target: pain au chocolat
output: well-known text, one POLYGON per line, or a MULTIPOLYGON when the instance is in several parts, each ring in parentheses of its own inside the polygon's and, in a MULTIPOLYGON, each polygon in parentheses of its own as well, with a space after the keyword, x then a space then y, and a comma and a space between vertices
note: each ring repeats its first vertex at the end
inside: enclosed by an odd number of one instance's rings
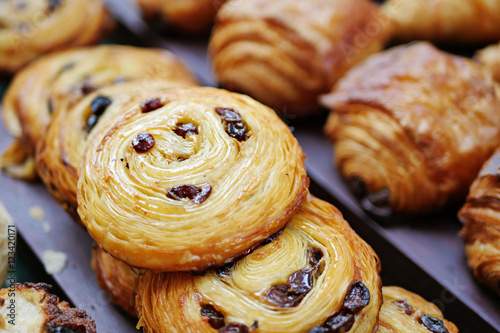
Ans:
POLYGON ((303 1, 281 0, 234 0, 226 3, 219 11, 209 46, 214 71, 223 87, 245 93, 274 108, 281 114, 293 113, 300 114, 307 114, 317 110, 319 106, 317 99, 320 94, 327 92, 338 79, 350 68, 367 56, 380 50, 384 46, 389 26, 386 19, 382 16, 377 5, 367 0, 319 0, 303 1))
POLYGON ((212 88, 193 88, 172 90, 152 95, 144 100, 158 99, 154 107, 144 107, 149 104, 136 100, 125 106, 127 113, 111 127, 96 135, 88 146, 79 173, 77 197, 79 215, 90 234, 105 251, 132 266, 162 271, 177 271, 196 270, 225 264, 283 228, 304 201, 309 183, 304 166, 304 154, 289 129, 270 109, 246 96, 212 88))
POLYGON ((397 47, 373 56, 352 70, 336 85, 331 93, 323 97, 323 103, 333 109, 325 128, 328 136, 334 142, 336 164, 354 193, 360 197, 363 208, 377 216, 386 218, 393 213, 420 214, 437 210, 449 203, 463 199, 483 163, 500 143, 500 102, 498 92, 490 74, 472 60, 442 52, 426 42, 422 42, 397 47))

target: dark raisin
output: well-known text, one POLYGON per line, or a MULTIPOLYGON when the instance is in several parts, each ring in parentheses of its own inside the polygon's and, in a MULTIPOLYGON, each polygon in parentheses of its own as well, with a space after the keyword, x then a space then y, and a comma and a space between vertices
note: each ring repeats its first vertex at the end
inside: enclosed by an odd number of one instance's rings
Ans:
POLYGON ((223 314, 216 310, 212 305, 208 304, 201 306, 201 312, 200 310, 201 315, 208 318, 208 322, 213 328, 217 329, 222 328, 225 324, 224 318, 223 314))
POLYGON ((357 281, 352 283, 349 287, 346 295, 344 299, 343 308, 349 310, 354 313, 356 313, 360 311, 369 304, 370 300, 370 293, 367 287, 360 281, 357 281))
POLYGON ((75 331, 69 328, 65 327, 58 327, 49 330, 50 333, 76 333, 75 331))
POLYGON ((405 299, 401 299, 394 302, 398 307, 402 308, 407 315, 411 315, 413 314, 413 310, 411 306, 409 304, 405 299))
POLYGON ((47 104, 48 110, 51 115, 54 111, 54 107, 53 102, 51 98, 49 98, 47 104))
POLYGON ((145 132, 139 134, 133 139, 132 144, 136 152, 140 153, 144 153, 149 151, 154 147, 155 143, 154 137, 149 133, 145 132))
POLYGON ((129 163, 127 161, 126 166, 126 168, 129 169, 129 163))
POLYGON ((268 244, 272 242, 282 234, 283 230, 283 228, 276 233, 265 239, 260 245, 261 246, 267 245, 268 244))
POLYGON ((48 8, 50 12, 54 11, 62 4, 63 0, 49 0, 49 6, 48 8))
POLYGON ((434 333, 448 333, 448 331, 443 322, 441 319, 435 318, 429 315, 425 314, 419 318, 419 323, 423 325, 430 331, 434 333))
POLYGON ((225 326, 220 329, 219 332, 224 333, 249 333, 249 330, 247 326, 243 324, 236 324, 232 323, 225 326))
POLYGON ((97 87, 87 82, 81 86, 81 93, 84 95, 86 95, 98 89, 97 88, 97 87))
POLYGON ((330 329, 325 327, 316 326, 312 328, 309 332, 310 333, 330 333, 331 331, 330 329))
POLYGON ((251 327, 251 328, 255 330, 256 329, 259 327, 258 321, 254 321, 251 327))
POLYGON ((227 122, 240 122, 244 119, 241 116, 239 112, 232 108, 218 107, 215 110, 221 118, 223 120, 227 122))
POLYGON ((366 189, 366 185, 364 181, 364 180, 357 176, 353 176, 351 177, 350 177, 347 183, 350 190, 357 198, 365 197, 367 193, 366 189))
POLYGON ((193 203, 200 204, 204 202, 209 196, 211 192, 212 188, 210 184, 206 183, 201 186, 202 187, 197 187, 193 185, 182 185, 176 186, 169 190, 167 196, 172 199, 179 200, 186 198, 190 199, 193 203))
POLYGON ((94 114, 91 114, 87 121, 86 128, 85 127, 86 132, 90 132, 92 129, 96 124, 98 120, 98 116, 94 114))
POLYGON ((323 326, 329 329, 333 333, 347 332, 351 329, 353 325, 355 320, 354 315, 351 311, 344 309, 338 313, 327 319, 327 320, 323 326))
POLYGON ((190 272, 192 276, 204 276, 206 275, 206 271, 202 271, 197 270, 193 271, 190 272))
POLYGON ((160 108, 164 105, 159 98, 153 98, 143 102, 141 105, 141 111, 144 113, 150 112, 156 110, 160 108))
POLYGON ((198 204, 200 204, 204 202, 209 196, 211 194, 212 188, 210 184, 206 183, 207 184, 202 185, 199 193, 193 200, 192 198, 193 203, 198 204))
POLYGON ((290 293, 290 287, 287 285, 278 285, 272 287, 266 294, 266 298, 272 303, 277 305, 281 307, 294 307, 298 305, 301 301, 304 298, 305 294, 300 294, 290 293))
POLYGON ((110 98, 103 96, 97 96, 91 103, 91 112, 100 117, 111 104, 112 102, 110 98))
POLYGON ((230 275, 229 274, 233 266, 233 264, 231 263, 229 264, 227 264, 216 269, 217 274, 224 276, 230 275))
POLYGON ((313 285, 313 276, 311 270, 304 269, 298 271, 294 273, 288 278, 287 282, 290 287, 290 292, 296 294, 306 294, 312 289, 313 285))
POLYGON ((245 123, 241 122, 236 122, 232 123, 228 123, 226 132, 227 131, 228 135, 238 140, 239 141, 244 141, 248 138, 246 136, 247 132, 247 128, 245 123))
POLYGON ((310 266, 311 264, 312 268, 316 268, 319 264, 319 263, 323 256, 323 253, 319 250, 310 248, 308 251, 309 261, 308 259, 310 266))
POLYGON ((178 123, 174 131, 177 135, 183 137, 181 138, 186 138, 187 135, 194 134, 198 134, 198 129, 194 124, 190 123, 178 123))

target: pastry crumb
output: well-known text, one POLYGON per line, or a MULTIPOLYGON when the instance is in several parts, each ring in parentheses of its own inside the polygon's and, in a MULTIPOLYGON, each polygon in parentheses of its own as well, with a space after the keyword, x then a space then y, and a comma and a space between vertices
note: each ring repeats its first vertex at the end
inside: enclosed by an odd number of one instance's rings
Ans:
POLYGON ((49 223, 48 222, 44 222, 42 226, 43 230, 45 233, 49 233, 51 229, 51 227, 49 223))
POLYGON ((43 209, 39 206, 35 206, 31 207, 29 212, 31 217, 36 220, 41 220, 45 217, 45 213, 43 209))
POLYGON ((62 272, 65 267, 67 263, 67 255, 63 252, 56 251, 52 250, 47 250, 43 252, 42 259, 46 272, 50 275, 54 274, 58 274, 62 272))

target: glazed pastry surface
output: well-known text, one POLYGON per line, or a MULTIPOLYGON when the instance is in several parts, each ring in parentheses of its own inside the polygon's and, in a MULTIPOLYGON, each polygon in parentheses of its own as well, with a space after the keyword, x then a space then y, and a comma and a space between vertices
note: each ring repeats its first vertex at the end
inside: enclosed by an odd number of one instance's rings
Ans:
POLYGON ((464 44, 479 44, 500 41, 500 35, 500 2, 487 0, 423 0, 419 1, 409 0, 389 0, 384 6, 384 11, 394 21, 394 37, 401 41, 426 40, 455 45, 464 44))
POLYGON ((0 2, 0 72, 13 73, 40 55, 70 47, 92 44, 102 39, 113 26, 113 22, 102 2, 98 0, 64 0, 60 1, 48 0, 26 0, 20 1, 9 0, 0 2))
POLYGON ((246 96, 211 88, 193 88, 173 90, 151 95, 147 100, 156 99, 160 101, 158 108, 144 110, 140 102, 131 101, 129 111, 108 130, 98 133, 87 147, 79 174, 77 197, 79 215, 90 234, 105 251, 132 266, 163 271, 179 271, 200 269, 222 265, 281 229, 300 207, 307 193, 309 181, 306 175, 302 150, 286 125, 268 108, 246 96))
POLYGON ((136 304, 140 320, 138 326, 148 333, 175 332, 323 332, 322 328, 335 327, 339 333, 343 329, 350 332, 371 332, 375 329, 382 298, 378 259, 373 251, 350 227, 335 207, 321 200, 310 198, 293 218, 282 233, 234 264, 206 272, 202 277, 186 273, 156 273, 143 270, 136 283, 136 304))
POLYGON ((351 67, 369 55, 378 51, 384 46, 388 31, 387 21, 381 15, 378 6, 367 0, 322 0, 302 1, 280 0, 271 1, 261 0, 234 0, 225 4, 219 12, 209 46, 214 71, 223 86, 229 89, 246 93, 281 113, 308 114, 318 109, 317 95, 327 92, 337 80, 351 67))
POLYGON ((457 333, 458 329, 454 324, 444 319, 442 312, 436 306, 417 295, 402 288, 396 287, 382 287, 383 301, 379 316, 379 327, 376 333, 392 333, 396 332, 419 333, 439 332, 444 333, 457 333))
POLYGON ((466 253, 469 265, 473 271, 476 278, 482 283, 488 286, 500 294, 500 182, 499 178, 500 160, 500 150, 497 149, 495 153, 484 165, 481 171, 472 185, 466 203, 459 213, 459 218, 464 224, 461 234, 463 239, 466 244, 466 253))
POLYGON ((500 115, 498 111, 500 103, 491 75, 471 60, 442 52, 425 42, 397 47, 372 57, 348 73, 329 94, 323 97, 323 102, 333 110, 328 120, 325 130, 335 145, 336 163, 355 194, 361 198, 363 207, 377 216, 385 216, 395 212, 421 214, 437 210, 449 203, 463 199, 482 164, 499 144, 500 115))

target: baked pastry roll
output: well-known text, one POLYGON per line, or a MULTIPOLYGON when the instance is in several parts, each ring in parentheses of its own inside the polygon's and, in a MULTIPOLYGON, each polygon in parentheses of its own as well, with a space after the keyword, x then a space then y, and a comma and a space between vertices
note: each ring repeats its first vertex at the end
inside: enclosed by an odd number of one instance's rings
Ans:
MULTIPOLYGON (((21 140, 25 147, 25 159, 33 156, 38 143, 45 133, 47 127, 50 122, 52 113, 57 109, 70 106, 86 95, 99 88, 116 84, 122 82, 140 79, 164 77, 168 79, 188 76, 186 70, 170 52, 160 50, 135 48, 128 46, 103 46, 75 49, 52 54, 44 57, 35 62, 17 74, 7 91, 3 101, 2 109, 4 121, 8 132, 16 138, 15 147, 19 148, 21 140)), ((10 149, 4 157, 4 162, 13 150, 19 155, 18 149, 10 149)), ((4 169, 9 167, 7 163, 3 163, 4 169)), ((28 179, 34 175, 26 175, 28 179)))
POLYGON ((472 185, 466 203, 460 211, 458 217, 464 223, 461 235, 466 245, 466 253, 469 266, 473 271, 476 278, 482 283, 488 286, 500 294, 500 207, 499 203, 500 197, 500 182, 499 178, 500 160, 500 149, 497 149, 493 156, 485 163, 481 171, 472 185))
POLYGON ((323 102, 333 110, 326 125, 326 133, 335 145, 336 162, 342 174, 355 194, 360 197, 363 208, 376 216, 388 218, 393 212, 422 214, 439 209, 448 203, 463 199, 482 164, 500 143, 499 132, 500 128, 499 97, 490 75, 471 60, 441 52, 425 41, 398 47, 372 57, 349 72, 334 88, 332 93, 323 97, 323 102))
MULTIPOLYGON (((174 67, 170 78, 163 76, 157 79, 141 81, 133 81, 99 89, 89 94, 70 107, 61 107, 53 113, 50 124, 45 134, 39 143, 36 155, 36 167, 39 175, 53 196, 72 217, 78 221, 76 193, 77 183, 77 171, 80 165, 84 151, 89 141, 102 127, 113 124, 113 119, 119 117, 124 111, 123 106, 135 99, 141 103, 148 94, 172 88, 195 86, 197 82, 187 71, 183 72, 174 67)), ((182 66, 183 64, 172 61, 172 66, 182 66)))
POLYGON ((440 310, 432 303, 428 302, 420 296, 399 287, 382 287, 383 301, 379 316, 379 325, 377 333, 392 333, 397 332, 420 333, 438 332, 441 333, 457 333, 458 329, 454 324, 446 320, 440 310))
POLYGON ((237 263, 206 272, 202 277, 186 273, 158 273, 142 271, 136 283, 136 304, 140 320, 137 327, 144 327, 144 332, 225 332, 347 332, 358 333, 373 332, 377 324, 379 310, 382 301, 378 259, 374 252, 350 227, 336 207, 318 199, 310 199, 299 211, 283 231, 237 263))
POLYGON ((393 33, 395 38, 401 41, 424 40, 456 45, 461 44, 476 44, 494 42, 500 40, 500 2, 487 0, 425 0, 421 1, 407 0, 390 0, 383 5, 384 12, 392 19, 394 26, 393 33))
POLYGON ((106 293, 112 302, 120 307, 130 315, 134 317, 137 316, 135 308, 133 304, 133 293, 136 279, 138 275, 139 271, 122 262, 115 259, 110 255, 106 253, 96 245, 92 249, 92 254, 91 265, 96 274, 98 284, 106 293))
POLYGON ((96 333, 96 326, 94 321, 89 317, 85 311, 77 308, 71 308, 67 302, 61 302, 58 297, 50 293, 52 286, 44 283, 31 283, 19 284, 19 283, 0 290, 0 329, 2 332, 15 333, 50 333, 54 332, 61 333, 69 332, 96 333), (14 314, 12 311, 12 304, 16 304, 14 314))
POLYGON ((73 0, 69 1, 49 0, 8 0, 0 2, 0 72, 13 73, 40 55, 69 47, 91 44, 97 42, 107 34, 114 24, 103 3, 99 0, 73 0))
POLYGON ((490 71, 493 75, 495 81, 500 82, 500 44, 495 44, 497 45, 492 45, 485 48, 481 50, 476 53, 475 58, 490 71))
POLYGON ((108 130, 97 133, 87 148, 79 173, 77 196, 79 215, 90 234, 105 251, 132 266, 163 271, 181 271, 201 269, 225 264, 281 229, 300 207, 308 191, 309 180, 306 175, 303 152, 287 126, 268 108, 246 96, 211 88, 193 88, 173 90, 151 95, 142 102, 134 101, 123 108, 129 111, 108 130))
POLYGON ((214 71, 223 86, 229 89, 246 93, 283 113, 307 114, 319 108, 317 99, 319 95, 328 91, 337 80, 351 67, 369 55, 378 51, 384 46, 388 27, 377 5, 367 0, 322 0, 302 1, 280 0, 271 1, 263 0, 232 0, 221 8, 217 16, 216 23, 209 46, 214 71))

